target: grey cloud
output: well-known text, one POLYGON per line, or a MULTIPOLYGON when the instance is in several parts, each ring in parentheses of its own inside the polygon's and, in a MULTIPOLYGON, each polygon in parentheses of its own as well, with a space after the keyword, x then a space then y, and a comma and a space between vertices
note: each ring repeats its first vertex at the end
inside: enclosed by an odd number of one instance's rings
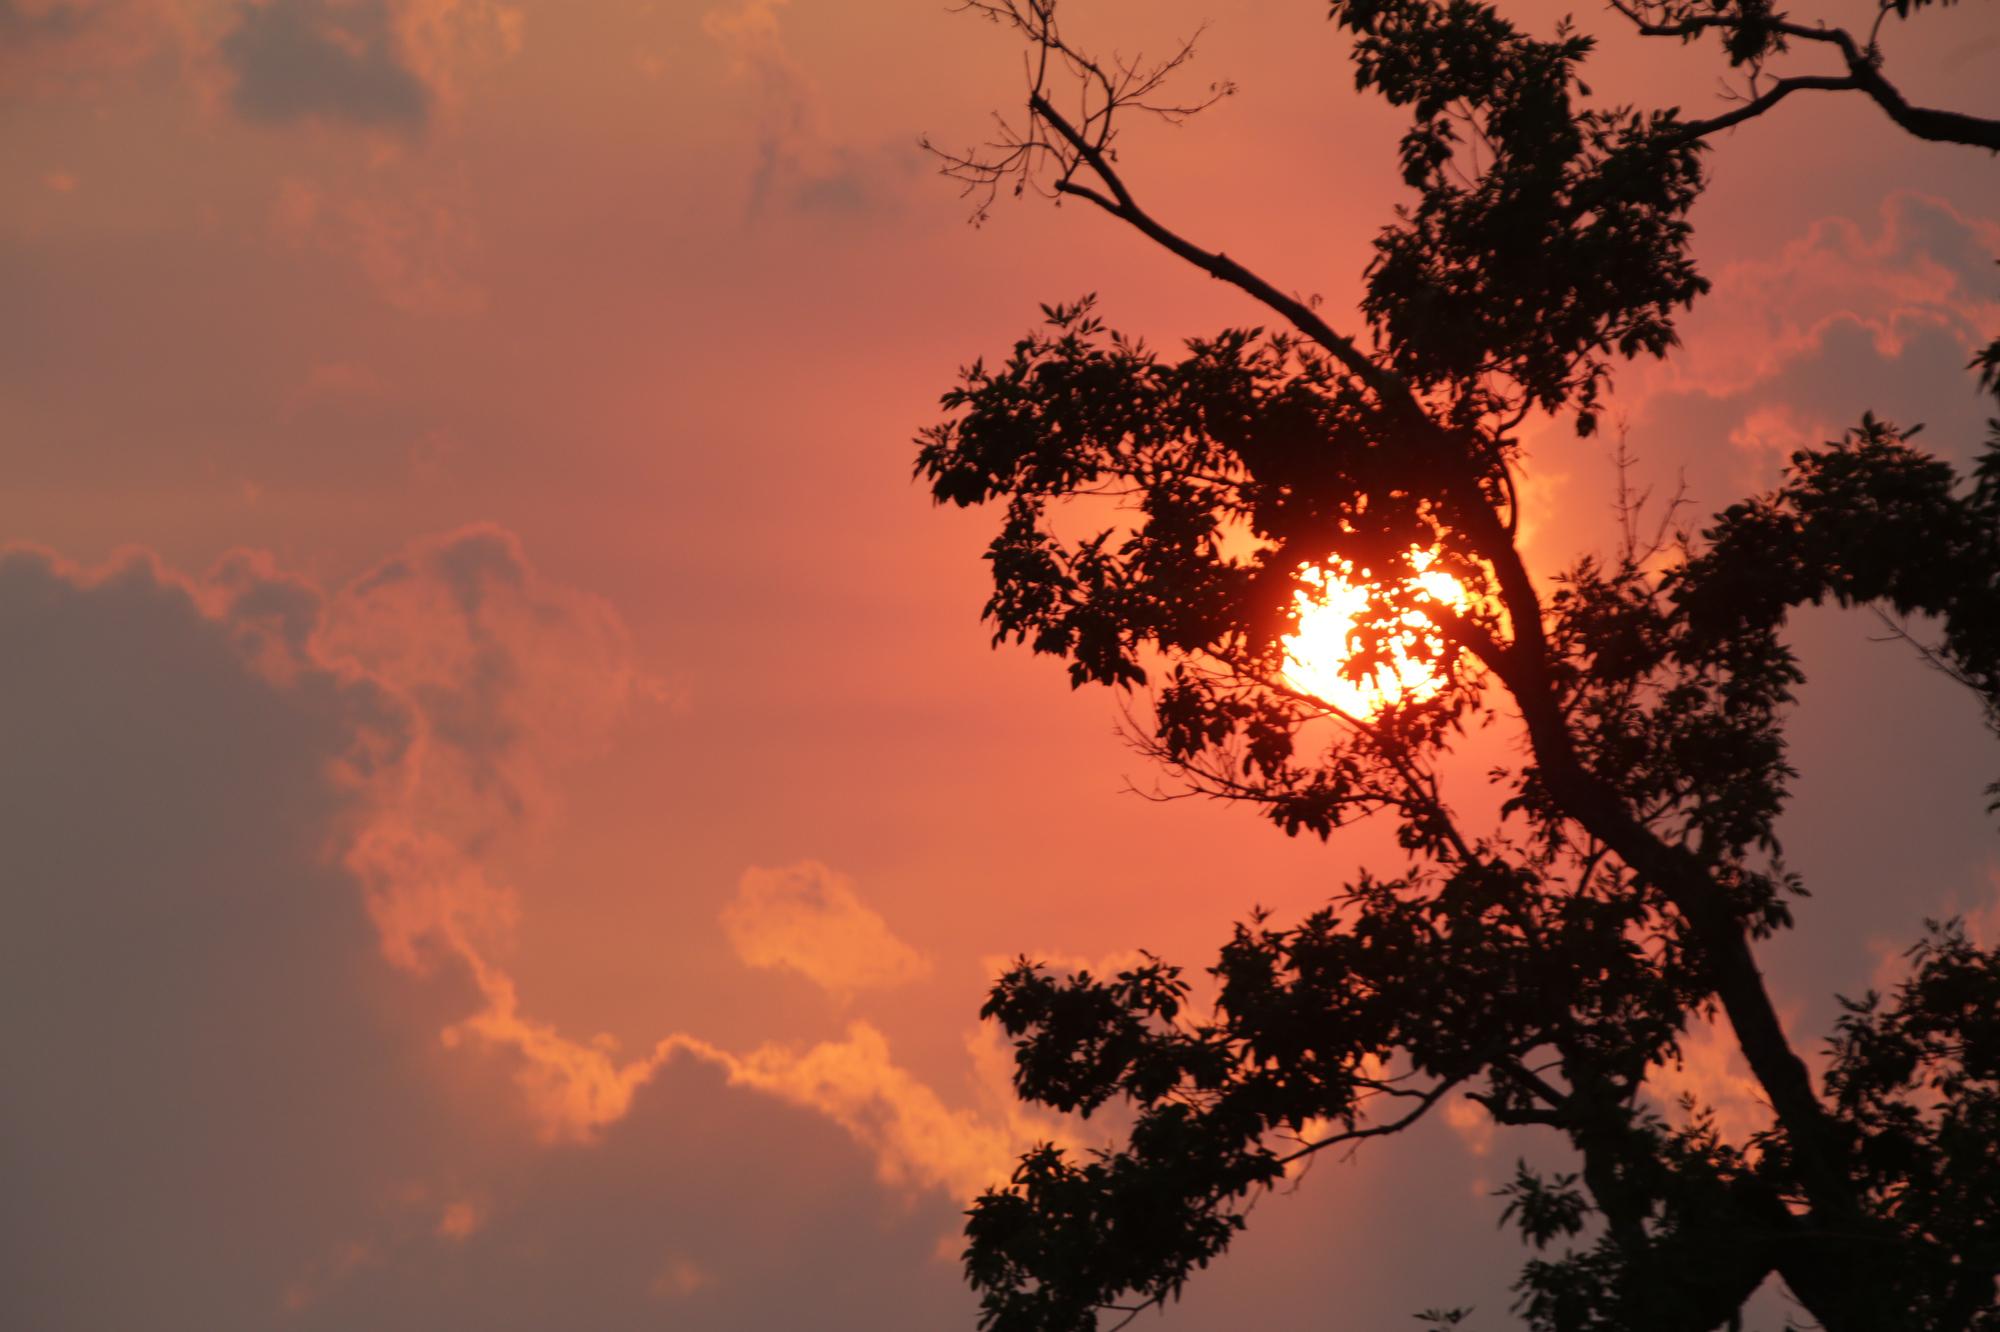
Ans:
POLYGON ((361 729, 394 732, 408 723, 389 700, 365 683, 322 677, 279 688, 246 664, 232 624, 204 613, 189 590, 140 561, 97 583, 79 583, 40 554, 0 556, 0 615, 9 647, 0 658, 0 900, 0 1031, 10 1067, 0 1094, 0 1285, 8 1324, 54 1330, 85 1327, 248 1328, 278 1322, 288 1284, 337 1245, 370 1231, 396 1181, 433 1171, 450 1154, 438 1130, 430 1031, 390 1013, 426 1000, 375 960, 375 936, 349 881, 319 858, 319 842, 348 799, 326 777, 361 729))
POLYGON ((1867 328, 1890 356, 1911 336, 1933 328, 1949 328, 1966 348, 1959 361, 2000 329, 2000 283, 1996 283, 1992 262, 2000 251, 2000 229, 1942 200, 1899 192, 1886 198, 1873 225, 1845 217, 1821 218, 1776 253, 1727 265, 1715 274, 1715 288, 1683 322, 1684 350, 1663 370, 1642 366, 1640 380, 1721 397, 1739 395, 1779 376, 1791 363, 1818 359, 1827 334, 1852 326, 1867 328))
POLYGON ((77 35, 91 19, 92 13, 88 6, 72 2, 57 3, 38 10, 28 10, 15 0, 0 0, 0 43, 26 43, 44 40, 63 40, 77 35))
POLYGON ((889 211, 899 203, 901 190, 922 164, 910 145, 855 146, 835 140, 824 123, 822 99, 813 80, 789 50, 778 14, 786 0, 740 0, 708 11, 702 23, 707 34, 730 57, 732 76, 753 88, 756 152, 745 213, 753 219, 774 209, 798 215, 869 216, 889 211))
POLYGON ((234 81, 230 96, 233 109, 248 119, 274 124, 316 119, 416 132, 426 124, 434 101, 432 90, 410 65, 401 46, 389 0, 272 0, 268 3, 245 3, 238 9, 235 25, 219 44, 219 52, 234 81))
MULTIPOLYGON (((329 837, 367 798, 332 774, 364 747, 393 752, 419 735, 404 701, 368 676, 297 658, 319 600, 313 588, 243 556, 197 587, 138 557, 100 578, 20 549, 0 553, 0 745, 0 1045, 8 1054, 0 1108, 0 1323, 52 1332, 110 1329, 495 1329, 807 1326, 891 1332, 970 1323, 969 1302, 951 1265, 930 1260, 961 1205, 935 1194, 900 1200, 879 1190, 870 1156, 831 1120, 738 1086, 710 1062, 674 1060, 588 1148, 537 1146, 521 1112, 513 1052, 437 1039, 481 997, 450 968, 419 978, 387 964, 353 879, 326 853, 329 837)), ((411 558, 456 555, 495 574, 512 566, 512 554, 475 534, 411 558)))

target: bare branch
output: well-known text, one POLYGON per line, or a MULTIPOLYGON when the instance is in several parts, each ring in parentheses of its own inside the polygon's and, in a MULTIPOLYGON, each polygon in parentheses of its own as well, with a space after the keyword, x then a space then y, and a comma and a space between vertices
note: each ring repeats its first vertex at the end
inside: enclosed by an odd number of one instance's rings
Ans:
MULTIPOLYGON (((2000 121, 1914 105, 1881 73, 1883 58, 1877 40, 1883 21, 1895 7, 1894 2, 1880 4, 1866 43, 1858 43, 1846 29, 1779 19, 1762 21, 1761 27, 1779 36, 1772 49, 1784 49, 1783 38, 1835 47, 1848 71, 1844 76, 1817 75, 1780 78, 1772 87, 1726 115, 1687 124, 1686 138, 1701 138, 1765 113, 1796 90, 1860 91, 1873 100, 1896 125, 1914 136, 1928 141, 1966 145, 2000 153, 2000 121)), ((1711 30, 1733 35, 1743 30, 1746 20, 1734 13, 1690 13, 1654 0, 1608 0, 1612 8, 1631 22, 1641 35, 1691 40, 1711 30)), ((1752 89, 1762 70, 1761 59, 1751 59, 1752 89)))
POLYGON ((1194 56, 1194 39, 1183 42, 1169 58, 1153 63, 1093 58, 1071 45, 1058 29, 1051 0, 970 0, 962 8, 1019 33, 1030 45, 1025 129, 996 116, 1000 132, 986 147, 953 154, 925 144, 941 161, 943 174, 962 183, 965 193, 976 198, 975 220, 983 219, 1001 189, 1076 197, 1123 221, 1171 253, 1221 281, 1229 282, 1285 319, 1376 394, 1382 405, 1406 421, 1422 414, 1408 384, 1367 355, 1354 340, 1331 327, 1307 301, 1286 292, 1222 252, 1206 250, 1173 231, 1142 207, 1116 167, 1115 143, 1122 113, 1140 113, 1178 124, 1233 93, 1233 85, 1218 81, 1197 99, 1174 99, 1163 94, 1167 81, 1194 56), (1074 92, 1075 110, 1067 113, 1057 104, 1074 92))

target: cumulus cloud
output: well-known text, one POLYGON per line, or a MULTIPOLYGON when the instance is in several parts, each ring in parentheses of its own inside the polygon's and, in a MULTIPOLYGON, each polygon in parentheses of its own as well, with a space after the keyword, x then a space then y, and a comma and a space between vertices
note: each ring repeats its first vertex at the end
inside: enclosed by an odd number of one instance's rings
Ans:
POLYGON ((1645 1086, 1661 1111, 1678 1117, 1683 1099, 1690 1096, 1700 1108, 1713 1113, 1717 1127, 1726 1139, 1740 1143, 1770 1126, 1774 1119, 1761 1087, 1751 1073, 1726 1022, 1711 1016, 1692 1021, 1680 1041, 1680 1057, 1648 1067, 1645 1086))
POLYGON ((472 273, 481 250, 480 233, 464 206, 429 181, 414 176, 393 190, 370 184, 346 191, 328 189, 296 176, 279 181, 268 212, 268 231, 273 240, 286 248, 332 255, 353 265, 380 299, 399 311, 426 316, 460 316, 478 313, 486 307, 486 292, 472 273))
POLYGON ((897 1188, 940 1188, 963 1199, 1007 1178, 1019 1153, 1034 1142, 1058 1136, 1048 1125, 1026 1119, 996 1122, 972 1110, 948 1107, 934 1091, 893 1062, 885 1036, 867 1023, 854 1023, 843 1041, 820 1043, 804 1051, 769 1045, 740 1058, 720 1057, 733 1084, 752 1087, 826 1115, 874 1150, 880 1179, 897 1188))
POLYGON ((1729 443, 1738 450, 1782 463, 1795 451, 1815 446, 1829 439, 1839 437, 1842 428, 1819 417, 1806 415, 1800 406, 1778 401, 1760 406, 1750 412, 1729 434, 1729 443))
POLYGON ((696 1261, 684 1256, 675 1256, 668 1259, 649 1288, 655 1296, 663 1300, 675 1300, 684 1299, 714 1282, 711 1274, 696 1261))
POLYGON ((1896 359, 1913 338, 1940 333, 1970 349, 2000 332, 2000 281, 1996 281, 1995 260, 2000 257, 2000 224, 1965 214, 1947 201, 1907 192, 1888 195, 1873 228, 1846 217, 1822 218, 1773 256, 1734 263, 1714 274, 1714 289, 1684 322, 1685 350, 1664 365, 1665 386, 1721 396, 1737 395, 1780 374, 1790 363, 1821 355, 1829 337, 1845 329, 1866 338, 1884 359, 1896 359))
MULTIPOLYGON (((975 1046, 971 1103, 955 1105, 897 1059, 880 1029, 857 1021, 839 1039, 735 1052, 681 1030, 628 1057, 608 1037, 576 1038, 527 1009, 505 961, 529 913, 487 851, 550 816, 561 763, 591 751, 651 686, 608 605, 543 578, 509 534, 482 526, 418 543, 331 592, 255 553, 236 553, 197 581, 140 552, 88 571, 33 549, 0 552, 0 739, 0 843, 9 928, 0 932, 0 1031, 21 1074, 0 1091, 0 1222, 21 1241, 0 1252, 0 1287, 28 1324, 54 1329, 133 1325, 135 1311, 171 1310, 194 1326, 434 1326, 425 1310, 555 1318, 561 1311, 550 1263, 625 1283, 603 1297, 638 1324, 664 1299, 697 1301, 737 1284, 700 1245, 737 1221, 716 1212, 692 1228, 672 1218, 691 1205, 658 1170, 712 1171, 713 1141, 807 1142, 814 1161, 855 1157, 895 1191, 945 1204, 912 1242, 923 1252, 965 1194, 999 1177, 1045 1128, 1004 1103, 1004 1054, 975 1046), (648 1221, 627 1243, 606 1244, 597 1214, 637 1177, 661 1192, 617 1204, 648 1221), (557 1149, 514 1159, 524 1126, 557 1149)), ((727 1171, 705 1182, 705 1209, 745 1187, 727 1171)), ((746 1232, 731 1251, 762 1252, 746 1232)))
POLYGON ((320 118, 369 126, 419 129, 429 117, 432 92, 406 60, 387 0, 271 0, 243 4, 230 31, 222 39, 217 50, 232 79, 230 101, 234 110, 250 120, 281 123, 320 118))
POLYGON ((627 631, 613 608, 601 598, 551 583, 532 568, 512 533, 484 525, 420 542, 361 576, 330 601, 319 629, 319 646, 329 656, 354 662, 408 696, 426 722, 419 795, 424 819, 475 851, 500 831, 549 814, 557 803, 550 772, 601 750, 616 722, 637 701, 663 698, 664 685, 637 667, 627 631))
POLYGON ((837 142, 825 126, 820 93, 813 79, 789 50, 779 16, 789 0, 739 0, 707 11, 702 29, 727 57, 731 76, 752 90, 757 148, 746 211, 753 217, 773 208, 804 213, 865 214, 887 207, 902 177, 908 177, 918 161, 905 147, 865 149, 837 142))
MULTIPOLYGON (((1975 947, 1986 949, 2000 947, 2000 864, 1989 863, 1985 871, 1986 882, 1968 904, 1965 893, 1952 892, 1934 913, 1933 918, 1941 920, 1958 919, 1968 939, 1975 947)), ((1868 942, 1875 961, 1868 981, 1871 989, 1882 995, 1890 994, 1913 973, 1912 938, 1891 938, 1876 934, 1868 942)))
POLYGON ((163 49, 176 45, 182 34, 174 13, 149 0, 0 0, 0 94, 8 97, 90 95, 100 92, 109 78, 126 74, 163 49))
POLYGON ((1991 949, 2000 946, 2000 868, 1988 867, 1988 878, 1992 893, 1987 901, 1965 912, 1963 917, 1969 938, 1979 947, 1991 949))
POLYGON ((522 25, 519 9, 485 0, 241 0, 214 50, 227 79, 229 105, 246 120, 274 124, 316 121, 416 133, 429 123, 439 102, 452 94, 456 69, 468 59, 511 55, 520 45, 522 25))
MULTIPOLYGON (((1713 274, 1715 287, 1682 322, 1684 346, 1665 362, 1634 364, 1623 376, 1621 404, 1629 419, 1635 456, 1654 465, 1632 477, 1635 485, 1661 496, 1684 492, 1697 516, 1774 482, 1793 451, 1839 438, 1867 412, 1900 425, 1926 424, 1923 444, 1949 458, 1968 459, 1983 434, 1984 407, 1966 365, 1974 350, 2000 332, 2000 227, 1940 199, 1904 192, 1888 196, 1874 219, 1821 218, 1775 252, 1723 266, 1713 274), (1680 475, 1656 469, 1664 459, 1674 459, 1680 475)), ((1553 494, 1565 527, 1574 510, 1559 479, 1542 477, 1543 510, 1553 494)), ((1530 517, 1539 510, 1531 490, 1530 517)))
POLYGON ((436 1228, 438 1235, 443 1238, 462 1241, 469 1238, 477 1232, 485 1222, 485 1211, 476 1203, 469 1200, 456 1200, 447 1204, 442 1210, 436 1228))
POLYGON ((0 553, 0 619, 10 647, 0 655, 0 900, 0 1029, 13 1069, 0 1098, 0 1281, 12 1322, 40 1328, 118 1327, 168 1311, 182 1326, 269 1326, 288 1304, 347 1280, 371 1253, 387 1181, 447 1166, 456 1153, 439 1132, 440 1074, 433 1024, 474 997, 446 978, 422 994, 406 994, 376 958, 373 931, 345 874, 324 853, 327 830, 367 816, 370 776, 410 751, 416 720, 394 694, 361 675, 321 667, 281 680, 254 659, 285 619, 279 595, 239 609, 227 590, 177 577, 142 555, 87 573, 36 551, 0 553))
POLYGON ((850 878, 811 860, 781 869, 750 868, 742 875, 736 896, 724 909, 720 920, 741 961, 754 968, 794 970, 836 995, 846 997, 861 989, 894 986, 927 976, 930 963, 891 931, 882 917, 859 900, 850 878))
POLYGON ((0 42, 24 46, 31 43, 57 43, 74 38, 88 26, 102 7, 79 0, 0 0, 0 42))
POLYGON ((501 0, 0 0, 0 95, 30 96, 102 95, 130 83, 143 66, 166 58, 188 78, 188 86, 251 124, 288 125, 311 122, 414 137, 458 104, 466 73, 499 64, 520 51, 525 30, 521 7, 501 0))
POLYGON ((1472 1156, 1484 1158, 1490 1153, 1498 1127, 1484 1107, 1468 1099, 1454 1098, 1446 1103, 1444 1118, 1472 1156))

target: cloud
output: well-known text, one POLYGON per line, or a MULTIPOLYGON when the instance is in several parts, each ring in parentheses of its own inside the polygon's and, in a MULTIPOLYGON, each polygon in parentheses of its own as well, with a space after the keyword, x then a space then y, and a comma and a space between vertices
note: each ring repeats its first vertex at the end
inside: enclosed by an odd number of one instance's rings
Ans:
POLYGON ((824 1114, 874 1150, 879 1174, 884 1183, 903 1189, 940 1188, 957 1198, 969 1199, 985 1187, 1005 1181, 1020 1153, 1033 1143, 1058 1136, 1044 1124, 1025 1119, 996 1122, 972 1110, 948 1107, 934 1092, 892 1061, 886 1038, 868 1023, 853 1023, 844 1041, 820 1043, 803 1052, 769 1045, 740 1058, 721 1058, 733 1084, 751 1087, 824 1114))
POLYGON ((1839 437, 1841 429, 1821 419, 1805 417, 1799 409, 1791 403, 1777 402, 1761 406, 1750 412, 1728 437, 1730 445, 1752 455, 1762 455, 1781 463, 1797 450, 1813 447, 1829 439, 1839 437))
POLYGON ((251 0, 238 9, 233 28, 219 41, 218 52, 233 81, 229 95, 232 108, 246 118, 268 124, 316 119, 414 131, 422 128, 430 116, 432 92, 407 61, 388 0, 251 0))
POLYGON ((930 972, 929 962, 891 932, 883 918, 859 900, 848 877, 812 860, 781 869, 750 868, 741 877, 736 897, 722 910, 721 923, 740 959, 751 968, 794 970, 837 996, 846 997, 861 989, 895 986, 922 978, 930 972))
POLYGON ((414 134, 426 129, 440 104, 453 96, 457 69, 468 60, 506 58, 519 50, 523 26, 520 9, 488 0, 241 0, 214 50, 228 80, 228 105, 245 119, 270 125, 315 121, 414 134))
MULTIPOLYGON (((1986 882, 1968 906, 1962 893, 1953 892, 1932 912, 1932 918, 1941 920, 1957 919, 1962 924, 1967 938, 1978 949, 2000 948, 2000 864, 1989 863, 1985 871, 1986 882)), ((1913 974, 1912 946, 1917 940, 1909 937, 1894 939, 1881 935, 1870 937, 1869 948, 1875 958, 1868 985, 1880 995, 1890 995, 1913 974)))
POLYGON ((160 51, 180 46, 184 34, 175 14, 152 0, 0 0, 0 98, 55 97, 98 94, 108 78, 128 74, 160 51))
POLYGON ((439 1237, 462 1242, 471 1237, 484 1225, 486 1218, 484 1209, 471 1200, 456 1200, 447 1204, 442 1210, 436 1228, 439 1237))
POLYGON ((683 1299, 712 1284, 715 1278, 695 1260, 682 1256, 675 1256, 668 1259, 649 1288, 657 1298, 664 1300, 683 1299))
POLYGON ((327 832, 368 816, 370 775, 409 751, 417 722, 399 698, 364 676, 320 666, 281 679, 258 660, 267 637, 284 631, 284 596, 237 602, 227 590, 181 578, 140 553, 87 573, 39 551, 0 552, 0 732, 9 758, 0 768, 0 888, 8 923, 0 933, 0 1034, 13 1068, 0 1104, 0 1281, 13 1322, 45 1329, 130 1326, 166 1311, 185 1326, 270 1326, 295 1288, 307 1299, 358 1271, 390 1180, 448 1168, 458 1153, 439 1123, 446 1080, 431 1025, 474 999, 447 977, 416 993, 376 959, 374 933, 346 874, 324 854, 327 832))
POLYGON ((1988 880, 1992 892, 1988 900, 1964 912, 1963 917, 1968 937, 1977 947, 1988 949, 2000 948, 2000 867, 1988 866, 1988 880))
POLYGON ((1727 1023, 1712 1016, 1691 1021, 1681 1039, 1679 1059, 1648 1066, 1645 1087, 1663 1112, 1678 1118, 1682 1097, 1692 1096, 1700 1108, 1713 1112, 1717 1127, 1725 1139, 1740 1145, 1773 1123, 1772 1113, 1760 1086, 1750 1072, 1727 1023))
POLYGON ((328 602, 318 633, 319 649, 334 659, 349 660, 408 696, 426 722, 418 788, 423 819, 476 852, 499 833, 552 815, 557 804, 551 772, 601 751, 619 719, 635 704, 664 698, 665 684, 637 667, 627 629, 604 599, 554 584, 531 567, 514 535, 494 526, 477 526, 418 542, 362 575, 328 602))
POLYGON ((919 160, 904 146, 863 149, 836 142, 825 126, 821 95, 813 79, 791 53, 778 16, 789 0, 741 0, 705 12, 702 29, 728 57, 730 76, 752 89, 757 147, 746 210, 753 218, 772 209, 808 214, 869 214, 890 206, 902 180, 915 172, 919 160))
POLYGON ((95 7, 74 0, 0 0, 0 39, 10 43, 22 43, 61 40, 75 36, 87 23, 95 7))
POLYGON ((0 96, 18 98, 106 97, 116 91, 130 91, 144 69, 153 65, 178 74, 183 88, 253 124, 279 127, 310 123, 418 137, 461 104, 468 74, 508 61, 522 49, 525 26, 522 7, 502 0, 0 0, 0 96))
MULTIPOLYGON (((497 1144, 540 1140, 615 1155, 626 1175, 641 1152, 712 1156, 675 1118, 703 1113, 688 1088, 735 1103, 715 1134, 780 1115, 755 1131, 763 1142, 821 1123, 860 1146, 878 1180, 907 1195, 964 1199, 1049 1130, 1007 1102, 1002 1051, 974 1045, 972 1103, 955 1106, 895 1058, 881 1030, 857 1021, 838 1039, 733 1052, 682 1030, 629 1057, 609 1038, 571 1036, 525 1007, 505 958, 530 913, 494 853, 553 816, 561 764, 592 752, 652 687, 609 605, 543 578, 506 531, 480 526, 420 541, 332 592, 253 552, 238 552, 195 581, 138 552, 91 572, 34 549, 0 553, 0 622, 14 647, 0 657, 0 846, 5 846, 9 928, 0 934, 0 1034, 22 1069, 0 1104, 0 1207, 23 1242, 0 1256, 0 1283, 37 1327, 130 1326, 132 1308, 175 1309, 210 1326, 262 1326, 279 1316, 387 1326, 355 1310, 405 1309, 446 1251, 497 1264, 519 1293, 520 1169, 497 1144), (119 1281, 91 1280, 111 1261, 119 1281)), ((634 1309, 698 1294, 724 1279, 682 1243, 664 1269, 656 1246, 628 1272, 634 1309)), ((835 919, 872 918, 839 878, 821 870, 835 919)), ((547 1152, 548 1169, 576 1170, 574 1152, 547 1152)))
POLYGON ((1475 1157, 1487 1157, 1499 1128, 1484 1107, 1466 1098, 1452 1098, 1446 1104, 1444 1114, 1445 1121, 1458 1136, 1468 1152, 1475 1157))
POLYGON ((2000 224, 1963 214, 1945 200, 1899 191, 1885 198, 1873 233, 1848 217, 1821 218, 1774 256, 1732 263, 1716 273, 1714 289, 1684 322, 1685 350, 1662 366, 1646 368, 1654 386, 1725 396, 1739 395, 1781 373, 1791 363, 1821 355, 1829 336, 1846 327, 1868 338, 1883 359, 1896 359, 1912 339, 1938 331, 1970 349, 2000 332, 2000 282, 1994 263, 2000 256, 2000 224))
MULTIPOLYGON (((1773 485, 1793 450, 1839 438, 1867 412, 1900 425, 1925 424, 1922 445, 1955 462, 1970 458, 1983 434, 1984 403, 1965 364, 2000 329, 2000 226, 1960 211, 1945 201, 1905 192, 1889 195, 1872 225, 1837 217, 1819 219, 1774 253, 1724 266, 1715 275, 1715 289, 1683 320, 1684 347, 1666 362, 1636 364, 1625 371, 1620 399, 1635 456, 1649 464, 1630 477, 1634 488, 1653 493, 1656 515, 1668 495, 1683 494, 1693 507, 1678 521, 1693 523, 1744 493, 1773 485), (1673 458, 1679 475, 1657 464, 1673 458)), ((1538 476, 1529 496, 1530 516, 1554 507, 1559 519, 1532 525, 1570 531, 1577 510, 1559 476, 1574 444, 1541 439, 1539 462, 1555 459, 1557 476, 1538 476)))
POLYGON ((372 184, 347 193, 330 191, 296 176, 279 180, 268 213, 268 232, 275 241, 291 249, 316 251, 352 262, 380 298, 397 310, 424 316, 464 316, 481 312, 488 302, 484 289, 468 272, 481 251, 480 235, 467 210, 428 180, 411 177, 399 189, 387 190, 372 184))

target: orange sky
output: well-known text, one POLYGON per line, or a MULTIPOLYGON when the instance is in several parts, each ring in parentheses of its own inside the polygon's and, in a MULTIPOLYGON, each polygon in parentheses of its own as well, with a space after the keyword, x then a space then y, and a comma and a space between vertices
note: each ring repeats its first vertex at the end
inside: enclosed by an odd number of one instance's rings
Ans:
MULTIPOLYGON (((1165 343, 1262 314, 1080 207, 1009 202, 980 230, 915 141, 967 142, 1016 94, 1019 61, 999 32, 931 3, 812 0, 0 0, 0 626, 1 1012, 10 1053, 0 1129, 0 1322, 42 1328, 969 1328, 953 1256, 965 1195, 1052 1125, 1006 1096, 1006 1054, 974 1018, 996 958, 1115 959, 1143 946, 1199 968, 1253 904, 1295 917, 1364 865, 1398 866, 1386 828, 1296 844, 1239 811, 1125 795, 1154 776, 1115 736, 1116 705, 1047 662, 990 650, 978 619, 992 515, 936 511, 909 478, 913 436, 962 362, 1003 351, 1048 302, 1095 290, 1110 321, 1165 343)), ((1990 162, 1904 139, 1866 107, 1830 102, 1738 129, 1694 218, 1713 293, 1685 323, 1685 354, 1626 374, 1616 403, 1646 478, 1708 512, 1773 479, 1785 453, 1876 409, 1964 459, 1986 415, 1962 363, 2000 327, 2000 193, 1990 162)), ((1994 909, 2000 865, 1979 791, 1996 774, 1975 708, 1857 616, 1808 614, 1791 854, 1816 894, 1770 957, 1776 989, 1806 1047, 1927 913, 1994 909)), ((1369 238, 1395 201, 1395 114, 1357 97, 1322 3, 1071 3, 1077 35, 1154 51, 1210 18, 1194 77, 1235 79, 1241 93, 1181 130, 1135 129, 1124 162, 1162 217, 1349 317, 1369 238)), ((1261 1207, 1249 1236, 1162 1326, 1393 1325, 1435 1303, 1500 1312, 1517 1255, 1481 1194, 1531 1145, 1439 1121, 1261 1207)), ((1543 570, 1607 542, 1612 473, 1602 446, 1544 437, 1530 449, 1529 554, 1543 570)), ((2000 22, 1981 4, 1923 16, 1888 47, 1902 85, 1931 103, 1992 115, 2000 22)), ((1712 52, 1638 46, 1586 11, 1607 40, 1589 80, 1604 98, 1708 106, 1720 68, 1712 52)), ((1557 5, 1504 8, 1545 28, 1557 5)))

